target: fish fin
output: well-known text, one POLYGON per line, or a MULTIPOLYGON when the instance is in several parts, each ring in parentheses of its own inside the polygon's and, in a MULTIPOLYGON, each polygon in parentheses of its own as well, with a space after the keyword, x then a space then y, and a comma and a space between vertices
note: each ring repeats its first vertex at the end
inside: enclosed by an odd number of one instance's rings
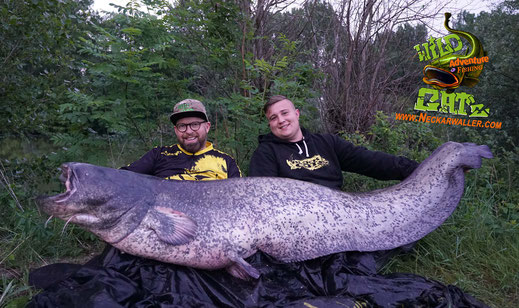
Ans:
POLYGON ((484 145, 478 145, 471 143, 462 143, 465 148, 465 152, 463 154, 464 159, 461 165, 464 169, 476 169, 481 167, 482 163, 482 158, 490 159, 494 157, 488 146, 484 145))
POLYGON ((181 212, 176 211, 166 207, 155 206, 151 213, 154 219, 157 220, 157 224, 150 225, 150 228, 153 229, 160 240, 172 245, 180 245, 185 244, 193 240, 196 235, 197 223, 188 216, 181 212))
POLYGON ((258 279, 261 273, 242 258, 241 257, 237 257, 235 258, 231 258, 231 259, 234 263, 230 266, 226 268, 227 272, 228 272, 233 276, 237 278, 245 280, 249 280, 251 276, 253 279, 258 279))

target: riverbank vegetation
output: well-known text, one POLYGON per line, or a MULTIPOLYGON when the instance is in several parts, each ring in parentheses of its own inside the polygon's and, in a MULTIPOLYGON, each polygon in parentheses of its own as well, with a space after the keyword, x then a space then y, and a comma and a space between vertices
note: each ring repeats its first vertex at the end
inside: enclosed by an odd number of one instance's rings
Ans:
MULTIPOLYGON (((249 158, 257 145, 257 135, 269 131, 261 107, 270 94, 282 94, 292 99, 301 111, 303 125, 314 131, 335 133, 356 144, 421 161, 446 140, 490 145, 495 157, 467 174, 465 195, 454 214, 437 230, 418 242, 414 252, 394 258, 382 272, 409 272, 458 286, 492 307, 514 307, 519 300, 519 135, 519 98, 517 87, 519 60, 516 55, 518 37, 519 1, 506 1, 492 10, 475 15, 464 12, 457 16, 454 28, 469 31, 480 38, 489 57, 478 85, 471 89, 460 88, 490 109, 489 120, 502 122, 502 130, 393 121, 395 112, 412 112, 421 83, 423 65, 418 62, 413 46, 427 41, 429 34, 426 27, 413 21, 424 20, 427 16, 394 13, 417 11, 412 6, 427 3, 419 1, 386 2, 388 11, 360 5, 354 10, 343 10, 352 1, 339 1, 336 7, 325 1, 308 1, 300 7, 283 10, 273 5, 274 1, 178 1, 173 5, 161 0, 131 1, 113 13, 101 15, 91 10, 91 0, 5 1, 0 3, 0 120, 0 218, 0 305, 21 306, 37 291, 28 287, 27 280, 30 269, 57 262, 83 262, 100 251, 104 245, 91 234, 56 219, 50 220, 36 209, 35 197, 41 194, 55 194, 64 191, 58 179, 60 164, 67 161, 79 161, 117 168, 133 161, 152 147, 176 143, 168 117, 174 104, 184 98, 197 98, 206 104, 212 124, 209 137, 219 149, 232 155, 246 175, 249 158)), ((347 191, 365 191, 391 184, 347 173, 343 189, 347 191)))

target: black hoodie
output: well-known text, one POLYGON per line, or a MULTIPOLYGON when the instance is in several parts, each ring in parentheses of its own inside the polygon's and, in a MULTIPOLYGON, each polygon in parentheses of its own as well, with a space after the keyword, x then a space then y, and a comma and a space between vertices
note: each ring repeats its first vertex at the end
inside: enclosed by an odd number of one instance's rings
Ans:
POLYGON ((418 163, 401 156, 395 156, 381 152, 371 151, 363 147, 356 146, 335 135, 329 134, 313 134, 302 128, 303 140, 296 142, 289 142, 276 137, 271 133, 259 136, 259 145, 252 156, 249 168, 249 176, 262 176, 283 177, 307 181, 337 189, 341 188, 343 180, 342 171, 353 172, 382 180, 403 180, 414 171, 418 163))

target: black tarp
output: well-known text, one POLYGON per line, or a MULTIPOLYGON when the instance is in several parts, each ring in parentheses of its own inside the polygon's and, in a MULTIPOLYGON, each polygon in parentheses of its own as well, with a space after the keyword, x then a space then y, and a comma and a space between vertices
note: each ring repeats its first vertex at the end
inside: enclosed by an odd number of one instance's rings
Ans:
POLYGON ((353 307, 357 308, 372 307, 489 307, 452 285, 446 286, 436 281, 412 274, 396 274, 384 275, 376 274, 377 267, 392 256, 394 252, 374 253, 345 252, 303 262, 284 264, 260 252, 246 260, 261 272, 261 277, 257 280, 245 281, 232 277, 224 270, 206 271, 135 257, 108 246, 102 254, 83 265, 57 263, 30 272, 30 284, 44 290, 33 298, 27 307, 311 307, 353 307))

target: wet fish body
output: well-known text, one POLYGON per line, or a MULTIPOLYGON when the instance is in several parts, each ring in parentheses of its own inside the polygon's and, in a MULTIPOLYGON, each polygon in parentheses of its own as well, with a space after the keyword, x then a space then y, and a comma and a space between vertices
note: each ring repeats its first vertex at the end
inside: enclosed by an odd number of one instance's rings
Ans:
POLYGON ((491 159, 492 155, 487 146, 449 142, 441 146, 404 181, 388 188, 367 193, 345 193, 315 184, 284 178, 239 178, 217 181, 198 182, 192 181, 170 181, 126 171, 80 163, 69 163, 62 166, 67 192, 55 196, 38 198, 38 204, 47 213, 83 226, 110 244, 128 253, 165 262, 205 269, 225 268, 233 275, 240 278, 259 277, 259 272, 243 259, 260 250, 284 262, 301 261, 343 251, 375 251, 395 248, 418 240, 442 224, 454 210, 462 197, 464 186, 464 169, 480 168, 482 157, 491 159))

